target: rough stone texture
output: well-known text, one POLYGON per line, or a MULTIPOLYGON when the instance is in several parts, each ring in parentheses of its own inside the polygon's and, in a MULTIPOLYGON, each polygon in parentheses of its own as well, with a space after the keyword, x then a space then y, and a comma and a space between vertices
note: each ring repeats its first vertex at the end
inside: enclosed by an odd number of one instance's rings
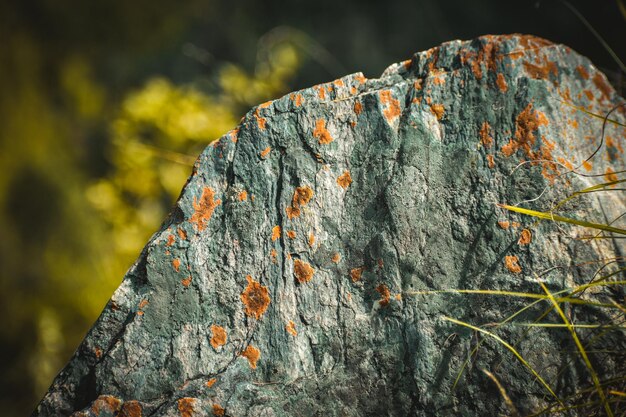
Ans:
MULTIPOLYGON (((602 150, 579 171, 601 177, 557 176, 582 163, 599 144, 602 121, 584 111, 603 114, 622 101, 590 61, 565 47, 531 36, 484 36, 470 42, 454 41, 415 55, 411 60, 389 67, 379 79, 367 79, 359 73, 291 94, 253 109, 239 126, 203 151, 168 221, 155 234, 66 368, 59 375, 33 415, 120 416, 175 416, 220 415, 235 416, 496 415, 509 413, 495 386, 480 369, 488 369, 496 375, 520 411, 526 413, 551 403, 550 396, 503 347, 487 339, 454 391, 451 385, 477 339, 470 331, 442 319, 443 314, 480 325, 501 320, 529 301, 504 297, 441 294, 411 295, 411 290, 473 288, 540 292, 535 273, 555 291, 590 279, 597 266, 590 261, 624 254, 624 247, 608 240, 590 242, 570 239, 585 230, 544 222, 536 226, 531 219, 500 210, 495 203, 514 203, 544 194, 526 207, 544 209, 573 190, 614 177, 623 168, 623 127, 608 123, 602 150), (510 172, 523 160, 535 162, 510 172)), ((563 397, 590 384, 567 332, 536 329, 523 336, 524 328, 510 327, 497 332, 513 343, 563 397)), ((564 212, 596 220, 614 219, 626 209, 618 193, 604 193, 602 203, 596 195, 575 200, 564 212)), ((600 372, 624 371, 622 361, 605 355, 595 361, 600 372)), ((578 322, 603 320, 607 315, 600 310, 576 309, 578 322)), ((624 350, 623 332, 604 337, 603 344, 624 350)), ((525 323, 536 318, 546 305, 518 318, 525 323)), ((623 288, 614 293, 599 291, 588 297, 623 296, 623 288)), ((623 106, 610 116, 624 124, 626 117, 623 106)))

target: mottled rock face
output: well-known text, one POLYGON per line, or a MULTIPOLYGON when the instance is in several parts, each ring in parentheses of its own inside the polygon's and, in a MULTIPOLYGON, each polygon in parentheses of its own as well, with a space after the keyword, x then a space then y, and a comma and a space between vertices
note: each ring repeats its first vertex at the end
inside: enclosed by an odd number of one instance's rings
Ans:
MULTIPOLYGON (((602 121, 588 113, 604 114, 621 101, 592 63, 566 47, 530 36, 486 36, 469 42, 454 41, 415 55, 411 60, 389 67, 379 79, 366 79, 360 72, 257 106, 238 127, 204 150, 168 221, 155 234, 66 368, 59 375, 33 415, 97 416, 238 416, 495 415, 508 413, 495 385, 480 369, 494 373, 522 413, 539 409, 552 401, 549 394, 503 346, 487 339, 453 391, 452 385, 476 341, 476 334, 441 318, 445 315, 478 325, 501 320, 529 302, 524 299, 489 296, 432 294, 415 296, 414 291, 463 288, 540 292, 535 273, 554 291, 589 280, 595 268, 591 261, 620 255, 625 248, 606 240, 589 242, 571 239, 580 229, 559 230, 552 222, 539 223, 497 208, 496 203, 512 204, 544 194, 526 207, 545 209, 566 194, 598 181, 594 178, 563 174, 572 168, 612 180, 623 167, 623 127, 608 123, 603 147, 591 161, 583 163, 599 144, 602 121)), ((573 345, 567 332, 511 327, 502 333, 563 397, 587 385, 584 367, 571 366, 573 345)), ((612 219, 624 211, 624 200, 608 197, 601 206, 596 198, 579 198, 567 213, 593 219, 612 219)), ((520 321, 533 321, 545 306, 520 316, 520 321)), ((596 366, 615 370, 620 364, 604 358, 596 366)), ((612 113, 612 119, 625 123, 623 108, 612 113)), ((625 340, 613 337, 614 346, 623 346, 625 340)), ((589 318, 583 310, 576 318, 582 322, 589 318)))

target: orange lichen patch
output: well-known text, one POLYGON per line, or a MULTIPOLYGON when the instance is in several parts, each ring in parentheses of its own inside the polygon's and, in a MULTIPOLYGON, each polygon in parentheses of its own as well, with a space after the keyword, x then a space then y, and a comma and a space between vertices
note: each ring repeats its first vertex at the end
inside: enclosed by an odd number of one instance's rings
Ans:
POLYGON ((259 360, 260 356, 260 350, 255 347, 251 345, 248 345, 245 350, 241 352, 241 356, 247 358, 251 367, 251 368, 256 369, 257 365, 257 361, 259 360))
POLYGON ((582 78, 586 80, 589 79, 589 74, 585 67, 583 66, 577 66, 576 69, 579 74, 581 77, 582 78))
POLYGON ((256 108, 258 109, 256 110, 254 116, 256 119, 259 129, 264 130, 266 129, 266 123, 267 123, 266 119, 260 116, 260 108, 256 108))
POLYGON ((414 83, 413 85, 415 90, 419 91, 420 90, 422 89, 422 84, 423 80, 421 79, 417 79, 414 83))
POLYGON ((337 87, 341 87, 345 85, 344 84, 343 80, 339 79, 338 79, 334 81, 333 80, 333 84, 337 87))
POLYGON ((179 239, 185 240, 187 239, 187 235, 185 231, 180 226, 177 230, 178 236, 181 238, 179 239))
POLYGON ((320 99, 324 100, 326 97, 326 92, 325 90, 322 86, 318 86, 318 95, 320 99))
POLYGON ((528 62, 524 62, 523 64, 526 70, 532 78, 539 79, 547 79, 551 72, 554 76, 558 76, 558 71, 557 67, 555 63, 551 61, 546 61, 543 66, 537 65, 532 64, 528 62))
POLYGON ((308 239, 308 243, 310 247, 314 247, 313 246, 315 242, 315 237, 313 233, 311 232, 309 235, 308 239))
POLYGON ((508 221, 498 221, 497 223, 500 228, 505 230, 509 229, 510 225, 510 222, 508 221))
POLYGON ((508 90, 508 85, 503 74, 502 73, 498 73, 496 80, 496 86, 497 84, 499 90, 504 93, 505 92, 508 90))
POLYGON ((529 159, 537 159, 535 154, 533 153, 532 148, 536 140, 535 133, 540 126, 547 125, 548 121, 543 113, 532 108, 532 103, 529 103, 525 109, 517 116, 515 123, 516 128, 514 138, 510 139, 508 144, 504 145, 501 149, 504 155, 508 157, 512 155, 521 148, 529 159))
POLYGON ((527 229, 523 229, 518 240, 518 244, 521 245, 527 245, 531 243, 532 237, 531 231, 527 229))
POLYGON ((382 284, 380 284, 377 288, 376 286, 376 291, 380 293, 382 298, 379 301, 380 306, 384 307, 388 305, 390 300, 391 294, 389 289, 386 285, 382 284))
POLYGON ((396 294, 394 298, 398 301, 401 301, 402 299, 402 295, 403 294, 400 293, 396 294))
POLYGON ((295 97, 295 106, 297 107, 301 106, 303 102, 303 98, 301 94, 296 94, 295 97))
POLYGON ((287 236, 291 239, 295 239, 297 234, 296 233, 294 230, 291 230, 287 231, 287 236))
POLYGON ((225 409, 219 405, 217 404, 213 404, 212 409, 214 416, 216 416, 220 417, 225 415, 225 409))
POLYGON ((299 259, 294 260, 294 274, 298 282, 302 284, 310 281, 314 274, 314 269, 308 263, 299 259))
POLYGON ((368 79, 361 74, 358 74, 354 76, 354 79, 360 83, 360 84, 364 84, 367 80, 368 79))
POLYGON ((445 110, 444 106, 441 104, 432 104, 430 107, 432 113, 436 116, 438 120, 440 120, 444 117, 445 110))
POLYGON ((142 309, 146 307, 149 303, 150 302, 146 299, 142 299, 144 300, 141 300, 138 306, 139 309, 142 309))
POLYGON ((433 84, 438 85, 445 85, 446 81, 446 80, 441 73, 440 73, 436 75, 433 80, 433 84))
POLYGON ((177 403, 178 407, 181 417, 192 417, 195 411, 194 408, 196 400, 195 398, 185 397, 179 399, 177 403))
POLYGON ((518 222, 511 222, 511 228, 516 229, 520 227, 520 223, 518 222))
POLYGON ((611 182, 616 181, 618 180, 618 176, 616 175, 614 170, 610 167, 605 171, 604 177, 607 182, 611 182))
POLYGON ((272 228, 272 233, 271 237, 272 241, 275 241, 280 238, 281 232, 281 227, 278 225, 277 225, 272 228))
POLYGON ((351 184, 352 183, 352 179, 349 171, 346 170, 343 174, 338 177, 336 181, 338 185, 342 187, 343 189, 347 189, 351 184))
POLYGON ((360 268, 355 268, 351 269, 350 274, 350 275, 352 282, 356 282, 360 280, 362 276, 362 274, 365 268, 363 267, 358 267, 360 268))
POLYGON ((271 259, 272 257, 272 262, 275 263, 277 262, 277 251, 275 249, 271 249, 270 253, 271 259))
POLYGON ((192 278, 193 277, 189 276, 181 280, 181 284, 186 288, 191 284, 192 278))
POLYGON ((579 125, 578 121, 574 119, 570 119, 569 121, 568 119, 568 123, 572 128, 576 129, 580 126, 579 125))
POLYGON ((600 90, 602 94, 602 97, 608 99, 611 93, 612 89, 610 85, 603 76, 600 72, 596 72, 596 73, 593 77, 593 82, 598 90, 600 90))
POLYGON ((360 101, 356 101, 354 105, 354 111, 357 115, 361 114, 362 110, 363 110, 363 106, 361 102, 360 101))
POLYGON ((211 325, 212 338, 210 339, 210 343, 213 347, 215 349, 226 344, 227 338, 227 334, 226 330, 222 327, 218 325, 211 325))
POLYGON ((172 265, 176 272, 179 272, 180 267, 181 263, 182 262, 178 259, 174 259, 173 261, 172 259, 172 265))
POLYGON ((391 90, 384 90, 379 93, 379 95, 381 102, 385 107, 383 110, 383 114, 386 120, 389 122, 400 116, 401 112, 400 104, 399 100, 393 98, 391 90))
POLYGON ((589 101, 590 101, 594 100, 594 96, 592 92, 589 90, 583 90, 583 92, 589 101))
POLYGON ((217 378, 211 378, 204 384, 208 387, 206 388, 210 388, 217 382, 217 378))
POLYGON ((238 196, 239 201, 243 201, 247 200, 247 191, 244 190, 239 193, 238 196))
POLYGON ((195 211, 190 220, 191 223, 195 223, 198 231, 202 231, 206 227, 206 223, 212 215, 216 207, 221 204, 221 200, 215 198, 215 193, 213 189, 209 187, 204 187, 199 203, 196 196, 195 198, 194 196, 193 207, 195 211))
POLYGON ((491 135, 490 134, 490 127, 489 123, 485 121, 482 125, 479 131, 479 135, 482 145, 487 148, 492 146, 493 144, 493 139, 491 135))
POLYGON ((97 347, 95 347, 94 352, 97 359, 100 359, 102 356, 103 352, 101 348, 97 347))
POLYGON ((267 157, 271 150, 271 147, 267 146, 264 150, 260 152, 260 157, 264 159, 267 157))
POLYGON ((300 216, 302 207, 309 203, 309 202, 313 196, 313 192, 311 188, 307 186, 303 186, 301 187, 297 187, 294 193, 291 206, 286 208, 286 212, 289 219, 292 219, 300 216))
POLYGON ((584 161, 582 165, 583 165, 584 169, 589 172, 591 171, 593 166, 591 162, 589 161, 584 161))
POLYGON ((327 144, 331 143, 334 139, 330 134, 330 133, 326 127, 326 121, 323 119, 317 119, 315 128, 313 132, 313 136, 318 139, 319 144, 327 144))
POLYGON ((135 400, 130 400, 125 402, 124 402, 119 413, 116 417, 142 417, 142 412, 143 412, 141 404, 135 400))
POLYGON ((379 258, 377 262, 377 264, 380 270, 381 269, 384 267, 384 262, 382 258, 379 258))
POLYGON ((508 255, 506 256, 505 257, 505 267, 511 272, 517 274, 521 272, 521 268, 518 262, 518 260, 517 256, 513 255, 508 255))
POLYGON ((285 327, 285 330, 290 334, 295 337, 298 334, 296 328, 295 330, 295 325, 293 321, 290 320, 285 327))
POLYGON ((267 287, 264 286, 254 280, 249 274, 246 278, 248 284, 244 291, 240 295, 242 302, 245 307, 245 314, 258 320, 266 311, 270 303, 270 299, 267 287))
POLYGON ((273 102, 273 100, 269 100, 271 101, 267 101, 259 105, 259 108, 266 108, 270 107, 273 102))
POLYGON ((172 246, 175 242, 175 236, 171 234, 169 234, 167 239, 166 246, 172 246))
POLYGON ((113 396, 109 395, 101 395, 92 403, 91 410, 97 417, 102 411, 107 412, 113 414, 117 413, 121 406, 121 400, 113 396))
POLYGON ((562 157, 558 157, 557 160, 560 163, 566 167, 571 170, 573 169, 573 165, 569 161, 562 157))
POLYGON ((411 58, 402 62, 403 67, 407 70, 410 69, 412 62, 411 58))
POLYGON ((488 163, 488 167, 490 168, 494 168, 495 166, 494 156, 491 154, 487 154, 486 157, 488 163))
POLYGON ((339 263, 341 259, 341 255, 338 253, 334 253, 331 259, 331 261, 336 264, 338 264, 339 263))
POLYGON ((498 54, 499 46, 493 39, 487 36, 484 36, 480 39, 488 41, 482 44, 477 52, 466 50, 461 53, 460 58, 462 64, 468 64, 470 67, 476 79, 481 80, 483 76, 482 62, 484 63, 488 71, 496 71, 496 61, 498 54))

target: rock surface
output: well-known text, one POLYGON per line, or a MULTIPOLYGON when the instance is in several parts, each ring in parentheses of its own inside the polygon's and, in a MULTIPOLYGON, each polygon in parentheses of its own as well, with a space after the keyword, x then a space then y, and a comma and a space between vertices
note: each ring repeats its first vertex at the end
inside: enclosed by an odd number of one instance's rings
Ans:
MULTIPOLYGON (((623 168, 624 128, 608 122, 602 148, 590 161, 583 163, 600 143, 602 120, 588 113, 603 115, 622 102, 600 71, 570 48, 530 36, 508 35, 449 42, 388 68, 379 79, 367 79, 359 73, 291 94, 253 109, 237 127, 203 151, 172 213, 159 232, 154 235, 65 369, 59 374, 33 416, 239 416, 496 415, 509 413, 495 385, 481 370, 492 371, 522 414, 538 410, 555 400, 503 346, 487 338, 453 391, 454 381, 479 336, 442 318, 447 315, 477 325, 500 321, 528 303, 528 299, 460 294, 415 295, 412 291, 463 288, 540 292, 535 273, 554 291, 590 280, 600 260, 625 254, 624 246, 607 240, 583 241, 570 238, 587 231, 515 215, 497 207, 497 203, 512 204, 542 196, 524 206, 543 210, 572 191, 614 177, 623 168), (564 174, 571 168, 598 178, 564 174)), ((591 385, 567 331, 509 327, 497 333, 513 343, 561 397, 591 385)), ((604 197, 580 198, 565 208, 568 215, 598 220, 613 219, 626 210, 617 192, 604 197)), ((624 371, 623 361, 607 356, 594 359, 601 375, 624 371)), ((603 320, 602 310, 576 310, 578 321, 603 320)), ((603 344, 624 350, 623 333, 604 337, 603 344)), ((519 322, 533 321, 545 307, 519 315, 519 322)), ((624 106, 611 114, 611 118, 625 124, 624 106)), ((592 297, 605 298, 616 293, 597 291, 592 297)))

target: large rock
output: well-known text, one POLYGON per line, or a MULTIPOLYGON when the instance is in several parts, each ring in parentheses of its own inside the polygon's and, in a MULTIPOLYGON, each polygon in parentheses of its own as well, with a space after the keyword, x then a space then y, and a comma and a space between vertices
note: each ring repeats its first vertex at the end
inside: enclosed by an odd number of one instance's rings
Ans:
MULTIPOLYGON (((442 318, 448 316, 477 325, 498 322, 529 303, 528 299, 466 294, 412 294, 418 290, 453 289, 495 289, 541 293, 538 278, 555 291, 591 280, 602 259, 624 255, 623 241, 571 239, 586 230, 533 220, 498 208, 496 204, 540 198, 523 206, 544 210, 574 190, 613 178, 623 168, 623 127, 608 122, 602 148, 590 161, 583 163, 601 142, 602 116, 621 100, 590 61, 569 49, 532 36, 485 36, 469 42, 454 41, 415 55, 411 60, 389 67, 379 79, 366 79, 360 72, 257 106, 237 127, 203 151, 169 219, 153 237, 66 368, 58 376, 33 415, 166 416, 222 415, 235 416, 496 415, 510 413, 496 386, 481 369, 492 371, 521 413, 536 411, 556 400, 503 345, 442 318), (453 391, 453 383, 478 339, 485 339, 453 391), (572 167, 592 177, 564 174, 572 167)), ((593 385, 567 331, 509 326, 487 327, 512 343, 562 398, 593 385)), ((615 191, 574 199, 564 208, 567 215, 609 221, 625 211, 624 202, 615 191)), ((624 373, 623 356, 597 353, 591 358, 602 380, 624 373)), ((578 322, 601 322, 609 316, 607 309, 578 308, 566 312, 578 322)), ((625 349, 623 333, 608 332, 600 338, 604 350, 625 349)), ((514 319, 519 322, 533 322, 549 305, 543 303, 514 319)), ((586 292, 585 296, 598 299, 624 294, 618 290, 586 292)), ((625 123, 624 107, 612 112, 611 119, 625 123)), ((544 321, 561 322, 553 312, 544 321)))

